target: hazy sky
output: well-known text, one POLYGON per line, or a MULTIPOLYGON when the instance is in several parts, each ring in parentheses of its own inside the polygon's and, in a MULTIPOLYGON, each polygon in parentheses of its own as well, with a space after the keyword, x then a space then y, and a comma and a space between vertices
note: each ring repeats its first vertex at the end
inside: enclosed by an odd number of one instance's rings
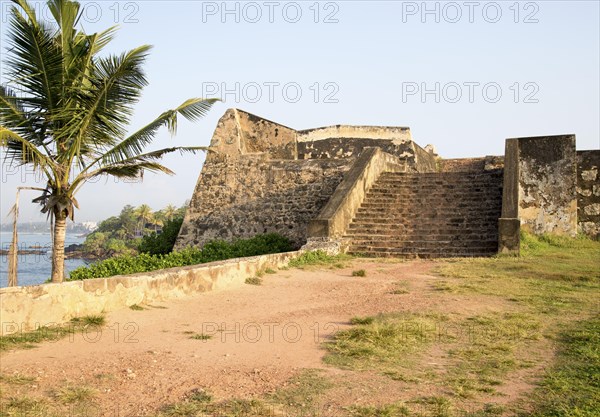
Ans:
MULTIPOLYGON (((89 34, 117 23, 121 29, 109 52, 117 53, 142 44, 155 45, 146 67, 150 83, 136 109, 132 130, 190 97, 222 97, 225 101, 216 105, 208 117, 195 124, 182 121, 175 139, 163 131, 156 139, 156 147, 176 145, 208 145, 219 117, 230 107, 237 107, 297 129, 339 124, 409 126, 416 142, 423 146, 432 142, 443 157, 465 157, 504 153, 504 138, 551 134, 576 133, 578 150, 599 148, 600 86, 599 41, 600 13, 598 1, 488 2, 484 1, 434 2, 369 1, 305 2, 100 1, 89 2, 81 23, 89 34)), ((172 203, 179 205, 191 197, 204 157, 175 155, 164 160, 178 174, 172 177, 147 174, 142 184, 115 183, 112 179, 85 186, 77 197, 81 206, 76 221, 99 220, 118 213, 123 205, 148 203, 155 210, 172 203)), ((36 185, 34 173, 23 168, 16 170, 2 164, 0 217, 4 223, 18 185, 36 185)), ((22 193, 21 221, 45 219, 30 202, 34 192, 22 193)), ((1 1, 0 50, 5 58, 8 1, 1 1)), ((50 16, 43 2, 35 3, 42 16, 50 16)))

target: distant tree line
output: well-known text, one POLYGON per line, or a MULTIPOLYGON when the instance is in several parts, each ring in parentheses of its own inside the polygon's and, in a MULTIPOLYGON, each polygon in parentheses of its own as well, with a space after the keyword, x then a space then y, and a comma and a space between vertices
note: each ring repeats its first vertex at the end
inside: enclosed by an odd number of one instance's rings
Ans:
POLYGON ((153 254, 162 254, 171 252, 184 217, 187 204, 179 208, 171 204, 160 210, 154 211, 146 203, 136 207, 129 205, 124 206, 119 215, 110 217, 100 223, 97 229, 92 233, 88 235, 83 245, 84 252, 90 257, 99 258, 107 258, 120 255, 134 255, 141 252, 153 254))

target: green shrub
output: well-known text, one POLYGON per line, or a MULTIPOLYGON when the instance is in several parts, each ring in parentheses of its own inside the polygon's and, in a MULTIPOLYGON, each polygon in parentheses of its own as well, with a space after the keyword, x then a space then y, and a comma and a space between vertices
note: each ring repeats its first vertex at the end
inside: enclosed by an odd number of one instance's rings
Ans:
POLYGON ((175 218, 171 220, 166 221, 162 229, 161 233, 154 232, 147 236, 144 236, 141 241, 138 248, 140 252, 154 255, 159 254, 167 254, 172 252, 175 242, 180 230, 184 218, 175 218))
POLYGON ((366 275, 366 271, 363 269, 359 269, 361 270, 356 270, 352 272, 352 276, 355 277, 365 277, 366 275))
POLYGON ((295 268, 302 268, 306 266, 317 265, 333 265, 337 267, 344 267, 343 262, 351 259, 351 256, 344 254, 332 255, 328 255, 325 251, 319 250, 314 251, 306 252, 296 258, 291 260, 288 265, 295 268))
POLYGON ((252 278, 247 278, 245 281, 246 284, 253 285, 262 285, 262 280, 258 277, 250 277, 252 278))
POLYGON ((285 252, 291 250, 291 242, 286 238, 276 234, 266 234, 247 239, 240 240, 230 243, 220 240, 207 243, 201 250, 196 248, 187 248, 181 251, 162 255, 158 254, 153 255, 146 253, 142 253, 136 256, 125 255, 119 256, 95 263, 86 267, 81 267, 71 271, 69 280, 78 280, 108 277, 116 275, 123 275, 197 264, 239 257, 244 257, 264 254, 285 252))

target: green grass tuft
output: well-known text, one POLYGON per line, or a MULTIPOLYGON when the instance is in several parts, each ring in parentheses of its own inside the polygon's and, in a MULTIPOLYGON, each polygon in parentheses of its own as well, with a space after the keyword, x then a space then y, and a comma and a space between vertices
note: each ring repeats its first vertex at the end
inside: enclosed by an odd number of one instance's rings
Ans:
POLYGON ((50 341, 56 341, 62 339, 79 331, 86 329, 91 326, 103 326, 105 323, 105 317, 101 315, 92 315, 74 318, 69 322, 61 325, 51 326, 44 326, 32 331, 24 332, 18 332, 8 335, 0 336, 0 351, 4 351, 12 349, 30 349, 43 342, 50 341))
POLYGON ((189 337, 190 339, 199 340, 208 340, 212 339, 212 337, 211 335, 201 334, 194 334, 189 337))
POLYGON ((355 277, 365 277, 366 275, 366 271, 363 269, 358 270, 352 271, 352 276, 355 277))
POLYGON ((321 250, 306 252, 289 262, 289 267, 299 268, 301 269, 307 266, 326 266, 343 267, 344 262, 353 258, 351 256, 343 254, 332 256, 321 250))
POLYGON ((381 371, 397 370, 399 366, 405 366, 410 362, 414 355, 420 353, 433 342, 431 329, 435 329, 436 323, 448 320, 445 316, 434 314, 393 313, 381 314, 375 317, 355 318, 351 322, 356 325, 350 329, 341 331, 335 334, 333 341, 324 344, 329 353, 324 358, 326 363, 347 369, 360 370, 373 369, 381 371))
POLYGON ((351 416, 356 417, 396 417, 411 416, 409 408, 405 405, 401 403, 394 403, 381 406, 351 406, 348 410, 351 416))
POLYGON ((87 387, 79 386, 67 386, 54 390, 51 395, 58 401, 64 404, 70 404, 88 402, 92 400, 97 394, 95 390, 87 387))
POLYGON ((595 316, 561 332, 558 340, 559 348, 555 364, 545 372, 540 387, 534 395, 534 411, 528 415, 535 417, 589 417, 598 416, 600 401, 600 315, 595 316))
POLYGON ((245 280, 245 282, 246 284, 259 286, 262 285, 262 279, 258 277, 250 277, 245 280))

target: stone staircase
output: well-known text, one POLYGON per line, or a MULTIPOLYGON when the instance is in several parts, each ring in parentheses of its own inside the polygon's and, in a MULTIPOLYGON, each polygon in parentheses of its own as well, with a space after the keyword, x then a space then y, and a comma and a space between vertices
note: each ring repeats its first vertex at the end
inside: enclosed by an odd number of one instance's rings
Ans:
POLYGON ((502 170, 485 171, 465 166, 463 172, 457 171, 455 166, 450 172, 432 173, 384 173, 371 188, 344 236, 350 253, 368 256, 397 257, 458 257, 489 256, 497 253, 498 241, 498 219, 501 214, 502 192, 502 170))

